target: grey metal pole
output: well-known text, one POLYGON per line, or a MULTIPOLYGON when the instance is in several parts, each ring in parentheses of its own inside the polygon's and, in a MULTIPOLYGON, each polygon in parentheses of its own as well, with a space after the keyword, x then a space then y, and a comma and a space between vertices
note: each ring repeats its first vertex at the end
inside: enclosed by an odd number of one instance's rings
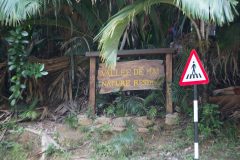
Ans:
POLYGON ((193 99, 194 107, 193 105, 194 109, 194 159, 197 160, 199 159, 199 150, 198 135, 198 100, 197 89, 197 85, 194 85, 194 101, 193 99))

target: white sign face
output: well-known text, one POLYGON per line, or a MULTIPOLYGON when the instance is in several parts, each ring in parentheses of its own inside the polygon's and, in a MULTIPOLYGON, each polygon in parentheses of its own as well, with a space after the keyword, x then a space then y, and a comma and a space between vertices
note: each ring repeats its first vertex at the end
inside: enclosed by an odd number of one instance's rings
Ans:
POLYGON ((206 78, 203 73, 203 71, 202 71, 198 62, 196 59, 195 55, 193 55, 191 59, 185 74, 183 79, 182 82, 188 82, 197 81, 206 80, 206 78))
POLYGON ((201 84, 205 84, 209 83, 209 80, 207 74, 204 69, 202 64, 198 56, 196 51, 194 50, 192 50, 188 59, 179 83, 181 86, 192 85, 201 84))

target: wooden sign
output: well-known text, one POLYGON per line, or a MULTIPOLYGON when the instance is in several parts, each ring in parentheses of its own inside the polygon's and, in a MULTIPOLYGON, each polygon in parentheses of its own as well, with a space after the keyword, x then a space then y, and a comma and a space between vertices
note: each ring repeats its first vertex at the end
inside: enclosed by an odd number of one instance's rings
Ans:
POLYGON ((159 80, 165 76, 164 69, 164 65, 163 65, 161 60, 135 60, 137 61, 118 62, 115 69, 113 70, 105 67, 105 64, 101 64, 99 65, 98 74, 97 78, 98 82, 99 93, 103 94, 106 93, 116 92, 122 90, 122 91, 133 90, 137 90, 158 89, 159 85, 157 80, 159 80))
POLYGON ((166 113, 173 113, 172 96, 172 91, 171 87, 172 81, 172 57, 176 50, 172 48, 159 48, 157 49, 152 49, 130 50, 124 50, 118 51, 117 56, 122 57, 136 56, 147 55, 165 55, 164 64, 162 64, 160 60, 145 60, 126 62, 118 62, 116 69, 111 71, 105 68, 103 64, 100 64, 99 70, 96 69, 97 60, 100 54, 99 52, 87 52, 86 56, 90 58, 90 62, 89 81, 90 79, 89 88, 89 106, 93 107, 94 113, 96 113, 96 88, 100 89, 100 93, 108 93, 118 91, 122 88, 124 90, 132 90, 155 89, 157 88, 155 80, 160 78, 165 77, 166 87, 166 113), (163 65, 165 66, 165 71, 164 73, 163 65), (96 83, 98 78, 98 86, 96 83))

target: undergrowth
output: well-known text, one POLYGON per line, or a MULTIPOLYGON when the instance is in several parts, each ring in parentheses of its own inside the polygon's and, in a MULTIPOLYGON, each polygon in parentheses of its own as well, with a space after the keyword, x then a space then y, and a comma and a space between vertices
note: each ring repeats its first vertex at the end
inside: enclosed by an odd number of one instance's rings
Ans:
POLYGON ((18 143, 9 141, 4 141, 0 142, 0 155, 1 159, 6 160, 26 160, 28 155, 26 151, 24 149, 22 145, 18 143))
POLYGON ((68 115, 65 119, 65 124, 67 124, 70 128, 75 129, 78 127, 78 120, 76 115, 72 114, 68 114, 68 115))
POLYGON ((142 150, 144 145, 143 140, 138 135, 135 130, 133 126, 128 126, 126 130, 119 134, 114 136, 110 139, 104 143, 100 141, 97 141, 94 146, 95 152, 94 159, 107 159, 126 160, 135 152, 142 150))

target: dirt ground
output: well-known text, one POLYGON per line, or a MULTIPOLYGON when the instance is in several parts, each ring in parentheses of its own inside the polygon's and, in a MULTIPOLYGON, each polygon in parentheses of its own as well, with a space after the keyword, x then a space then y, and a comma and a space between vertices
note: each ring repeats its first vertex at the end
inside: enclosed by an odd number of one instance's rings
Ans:
MULTIPOLYGON (((167 126, 164 124, 164 120, 157 120, 158 125, 153 129, 150 128, 148 133, 137 133, 137 135, 141 140, 142 142, 123 152, 130 152, 124 156, 111 157, 111 150, 105 148, 107 147, 101 144, 106 144, 111 138, 122 133, 115 132, 111 132, 109 127, 96 128, 84 127, 71 128, 66 124, 61 124, 49 121, 35 122, 21 123, 14 129, 7 132, 4 136, 1 148, 0 149, 0 156, 5 160, 25 160, 23 159, 36 160, 40 159, 59 160, 65 159, 78 160, 98 159, 103 160, 125 159, 136 160, 189 160, 193 159, 193 137, 188 135, 187 132, 186 124, 183 123, 175 126, 167 126), (43 137, 43 133, 46 133, 49 139, 44 139, 48 142, 53 141, 61 148, 54 146, 50 147, 48 146, 47 151, 42 152, 44 138, 43 137), (42 157, 44 153, 46 157, 42 157)), ((240 140, 229 140, 223 135, 200 141, 200 159, 205 160, 240 160, 240 140)))

